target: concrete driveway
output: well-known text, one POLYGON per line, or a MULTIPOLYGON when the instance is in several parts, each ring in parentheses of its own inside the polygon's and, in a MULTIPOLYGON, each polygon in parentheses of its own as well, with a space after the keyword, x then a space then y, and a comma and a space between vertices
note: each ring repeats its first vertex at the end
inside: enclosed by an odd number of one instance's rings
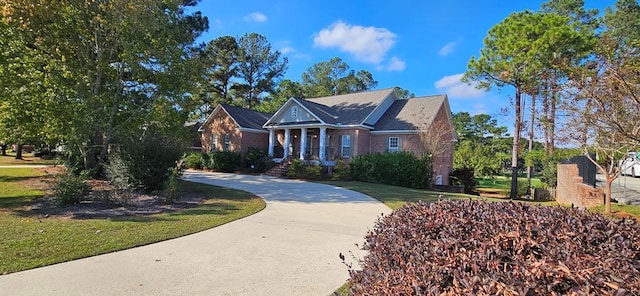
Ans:
POLYGON ((363 256, 354 243, 362 244, 364 235, 382 213, 389 214, 391 210, 379 202, 363 194, 331 186, 269 177, 187 171, 184 176, 186 180, 245 190, 264 198, 267 204, 264 210, 254 215, 215 228, 191 235, 150 245, 26 271, 0 276, 0 295, 328 295, 348 279, 347 269, 337 257, 341 252, 350 259, 349 250, 363 256))

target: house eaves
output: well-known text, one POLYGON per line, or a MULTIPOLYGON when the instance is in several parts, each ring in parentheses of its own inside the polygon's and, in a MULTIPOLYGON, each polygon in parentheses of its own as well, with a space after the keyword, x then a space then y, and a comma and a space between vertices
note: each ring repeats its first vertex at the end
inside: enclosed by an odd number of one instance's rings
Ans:
POLYGON ((219 103, 214 109, 207 117, 203 123, 198 130, 198 132, 203 132, 204 130, 203 128, 210 122, 219 111, 222 107, 219 103))
MULTIPOLYGON (((289 107, 294 103, 302 108, 314 118, 318 121, 320 125, 327 125, 327 123, 323 120, 317 114, 313 112, 297 99, 292 97, 279 108, 277 112, 272 115, 263 126, 263 128, 267 128, 271 127, 282 126, 282 124, 272 121, 283 115, 289 107)), ((294 124, 296 123, 291 123, 294 124)))

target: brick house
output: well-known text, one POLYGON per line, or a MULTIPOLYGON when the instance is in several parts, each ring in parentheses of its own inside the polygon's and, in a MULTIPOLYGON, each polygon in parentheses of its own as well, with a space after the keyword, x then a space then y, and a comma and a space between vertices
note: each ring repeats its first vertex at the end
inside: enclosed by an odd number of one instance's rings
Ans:
POLYGON ((440 95, 406 99, 400 99, 393 88, 373 91, 307 99, 291 98, 273 115, 226 105, 217 106, 200 128, 203 151, 222 150, 231 150, 245 153, 249 147, 257 147, 267 149, 270 156, 277 161, 290 157, 306 160, 316 160, 326 165, 333 165, 336 160, 348 161, 351 157, 371 153, 390 151, 409 151, 418 155, 426 150, 433 152, 434 183, 438 185, 449 185, 449 174, 452 168, 455 133, 448 101, 446 95, 440 95))

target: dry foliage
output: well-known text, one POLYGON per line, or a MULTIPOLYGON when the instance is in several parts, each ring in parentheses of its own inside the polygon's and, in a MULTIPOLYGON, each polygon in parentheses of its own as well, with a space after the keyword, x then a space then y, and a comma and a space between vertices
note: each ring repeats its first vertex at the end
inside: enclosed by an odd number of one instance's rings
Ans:
POLYGON ((467 201, 445 201, 436 203, 419 203, 408 205, 379 220, 373 230, 368 233, 364 247, 370 253, 360 262, 363 270, 350 269, 350 293, 357 295, 640 295, 640 223, 631 219, 614 220, 574 208, 533 206, 522 203, 495 203, 467 201))

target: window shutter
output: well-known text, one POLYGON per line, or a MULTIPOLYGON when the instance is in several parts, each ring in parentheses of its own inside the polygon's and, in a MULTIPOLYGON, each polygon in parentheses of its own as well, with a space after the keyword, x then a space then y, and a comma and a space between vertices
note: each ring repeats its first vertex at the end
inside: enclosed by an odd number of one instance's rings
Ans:
POLYGON ((401 151, 403 151, 403 146, 402 137, 400 136, 398 136, 398 149, 399 153, 401 151))
POLYGON ((390 146, 390 138, 392 137, 387 137, 385 143, 385 147, 384 151, 386 152, 390 152, 389 148, 390 146))
POLYGON ((351 134, 349 136, 350 149, 349 147, 349 156, 351 157, 355 155, 354 152, 355 147, 354 142, 354 136, 355 135, 351 134))

